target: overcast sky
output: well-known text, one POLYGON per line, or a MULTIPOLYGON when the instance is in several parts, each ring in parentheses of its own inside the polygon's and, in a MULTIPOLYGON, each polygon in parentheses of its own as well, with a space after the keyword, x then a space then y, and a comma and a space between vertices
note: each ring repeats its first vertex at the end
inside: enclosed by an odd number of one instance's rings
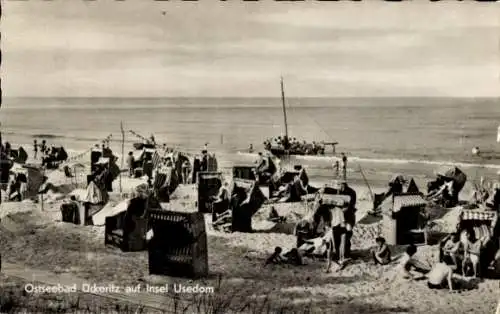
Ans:
POLYGON ((238 0, 222 2, 207 0, 191 3, 176 1, 163 2, 130 0, 121 2, 102 0, 92 2, 55 0, 50 2, 34 1, 3 1, 2 12, 3 91, 5 96, 116 97, 211 96, 280 97, 279 76, 284 76, 288 96, 330 97, 371 96, 500 96, 500 7, 497 3, 483 4, 470 1, 437 3, 415 1, 406 3, 389 3, 381 1, 345 2, 321 2, 308 0, 303 3, 286 3, 266 1, 247 3, 238 0))

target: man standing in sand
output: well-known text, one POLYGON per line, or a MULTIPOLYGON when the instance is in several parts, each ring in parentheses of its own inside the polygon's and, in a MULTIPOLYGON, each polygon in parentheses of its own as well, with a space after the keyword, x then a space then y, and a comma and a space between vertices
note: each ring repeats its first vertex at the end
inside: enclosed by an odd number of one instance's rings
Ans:
POLYGON ((35 138, 33 145, 34 143, 34 159, 37 159, 38 149, 38 144, 36 139, 35 138))
POLYGON ((357 197, 356 193, 352 188, 348 186, 347 182, 341 181, 340 187, 339 194, 349 196, 350 199, 347 207, 344 211, 345 227, 346 231, 345 238, 345 253, 346 257, 350 257, 351 249, 351 241, 353 230, 356 220, 355 214, 356 210, 356 205, 357 197))
POLYGON ((207 150, 203 150, 202 152, 202 156, 200 166, 200 171, 208 171, 208 152, 207 150))
POLYGON ((126 162, 129 172, 129 177, 133 177, 134 175, 134 159, 133 152, 130 151, 128 154, 126 162))
POLYGON ((343 180, 347 180, 347 157, 345 153, 341 153, 342 160, 341 158, 342 166, 343 176, 343 180))
POLYGON ((330 272, 331 264, 333 257, 334 249, 337 254, 338 258, 338 264, 343 268, 345 260, 346 236, 346 225, 345 220, 342 209, 339 207, 335 207, 330 209, 331 219, 330 226, 328 226, 326 233, 328 241, 327 246, 327 261, 326 272, 329 273, 330 272))
POLYGON ((185 160, 182 164, 182 174, 183 184, 188 184, 189 180, 190 168, 191 167, 190 164, 188 160, 185 160))

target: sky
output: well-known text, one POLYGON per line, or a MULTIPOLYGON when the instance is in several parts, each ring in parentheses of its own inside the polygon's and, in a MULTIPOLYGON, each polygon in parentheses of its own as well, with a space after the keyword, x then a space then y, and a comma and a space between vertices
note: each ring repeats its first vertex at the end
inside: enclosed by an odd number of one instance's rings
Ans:
POLYGON ((160 2, 151 0, 45 1, 16 1, 2 0, 2 88, 5 97, 280 97, 280 76, 284 77, 287 97, 500 97, 500 7, 497 3, 408 1, 404 4, 379 1, 347 2, 321 2, 310 0, 292 3, 265 1, 255 2, 207 0, 187 3, 177 0, 160 2))

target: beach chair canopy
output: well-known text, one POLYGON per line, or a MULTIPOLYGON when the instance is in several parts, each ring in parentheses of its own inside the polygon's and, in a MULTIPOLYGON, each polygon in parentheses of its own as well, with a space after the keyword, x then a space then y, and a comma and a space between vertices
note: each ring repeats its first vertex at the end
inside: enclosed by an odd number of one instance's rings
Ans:
POLYGON ((282 184, 288 183, 292 182, 295 176, 298 175, 300 176, 300 171, 287 171, 282 174, 280 179, 282 184))
POLYGON ((110 158, 108 157, 102 157, 95 163, 97 164, 106 165, 104 164, 109 164, 110 162, 110 158))
POLYGON ((248 192, 250 191, 253 186, 255 182, 255 181, 245 179, 241 178, 235 178, 234 177, 233 182, 236 187, 239 187, 244 189, 248 192))
POLYGON ((60 146, 62 147, 55 147, 55 155, 57 160, 60 161, 65 161, 68 157, 68 155, 64 148, 64 147, 60 146))
POLYGON ((393 202, 393 211, 394 213, 398 212, 403 208, 413 207, 418 208, 426 206, 427 202, 423 197, 422 195, 418 194, 413 194, 415 195, 409 194, 411 195, 400 195, 394 196, 393 202))
POLYGON ((472 210, 462 210, 459 215, 459 230, 456 231, 462 231, 462 233, 467 230, 471 230, 472 229, 477 240, 483 237, 490 237, 494 234, 498 219, 498 213, 494 211, 472 210))
POLYGON ((12 155, 10 155, 14 160, 15 162, 23 164, 27 161, 28 157, 28 155, 24 149, 22 148, 24 147, 20 147, 17 149, 12 149, 10 153, 12 155))
POLYGON ((76 189, 69 193, 69 196, 74 196, 77 200, 82 201, 86 198, 87 194, 87 189, 76 189))
POLYGON ((457 167, 453 166, 442 166, 444 167, 440 167, 436 172, 436 175, 440 175, 446 179, 452 180, 457 184, 465 184, 466 179, 466 175, 457 167))
POLYGON ((317 201, 321 200, 322 204, 325 205, 343 207, 350 203, 350 196, 346 195, 332 194, 318 194, 317 201))
POLYGON ((388 184, 390 186, 394 186, 392 185, 399 184, 403 185, 409 180, 406 178, 402 175, 394 175, 390 180, 388 184))
POLYGON ((462 210, 462 211, 459 216, 462 221, 467 220, 476 220, 491 221, 496 220, 498 216, 497 212, 493 211, 489 211, 469 210, 462 210))
POLYGON ((141 160, 144 154, 144 151, 142 150, 134 150, 132 156, 133 156, 135 161, 141 160))
POLYGON ((92 181, 88 186, 87 188, 85 197, 81 201, 85 203, 96 204, 100 204, 104 202, 105 200, 105 196, 102 190, 92 181))
POLYGON ((333 195, 337 195, 339 194, 339 190, 333 187, 329 186, 324 186, 326 187, 321 188, 321 192, 324 194, 328 195, 329 194, 333 195))
POLYGON ((255 170, 255 166, 247 165, 243 166, 239 165, 238 166, 234 166, 232 170, 233 176, 233 178, 237 179, 237 178, 241 179, 254 180, 256 179, 254 171, 255 170))
POLYGON ((402 175, 394 175, 389 182, 388 186, 392 187, 395 185, 400 184, 402 187, 402 193, 418 193, 419 191, 418 187, 412 177, 406 177, 402 175))
POLYGON ((92 216, 92 219, 93 225, 98 226, 103 226, 105 225, 106 217, 111 217, 126 212, 128 208, 130 203, 130 199, 126 199, 114 206, 110 203, 106 204, 104 208, 103 208, 98 212, 92 216))
POLYGON ((83 163, 79 162, 73 162, 65 164, 70 168, 74 169, 75 168, 84 168, 86 167, 83 163))
POLYGON ((464 172, 462 172, 459 168, 455 167, 451 168, 446 174, 446 177, 452 178, 454 184, 454 188, 458 191, 462 189, 465 184, 467 180, 467 177, 464 172))

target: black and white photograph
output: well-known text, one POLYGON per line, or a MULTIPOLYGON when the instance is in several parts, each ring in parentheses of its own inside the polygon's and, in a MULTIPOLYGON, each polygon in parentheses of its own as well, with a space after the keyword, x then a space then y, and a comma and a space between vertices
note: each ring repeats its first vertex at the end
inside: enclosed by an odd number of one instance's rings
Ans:
POLYGON ((495 313, 500 314, 500 53, 500 5, 475 1, 229 1, 79 0, 25 1, 1 0, 0 213, 0 313, 495 313))

